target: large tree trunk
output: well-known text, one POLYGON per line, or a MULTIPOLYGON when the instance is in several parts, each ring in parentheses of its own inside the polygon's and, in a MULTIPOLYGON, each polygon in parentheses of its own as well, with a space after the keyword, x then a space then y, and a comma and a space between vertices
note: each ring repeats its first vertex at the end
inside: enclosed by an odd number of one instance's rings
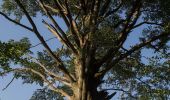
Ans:
POLYGON ((96 67, 93 63, 90 63, 94 61, 93 60, 88 58, 87 56, 87 58, 79 60, 77 60, 75 61, 76 65, 76 70, 77 68, 76 72, 78 80, 79 81, 75 82, 73 86, 74 86, 73 93, 74 93, 71 99, 72 100, 107 100, 107 93, 105 92, 99 92, 97 89, 100 84, 101 84, 102 80, 101 80, 102 78, 98 79, 100 78, 95 77, 95 73, 97 72, 96 67), (89 61, 91 62, 88 62, 89 61))
POLYGON ((74 92, 74 96, 73 94, 72 100, 107 100, 107 94, 103 92, 104 93, 97 91, 97 89, 98 85, 97 80, 96 81, 93 77, 89 76, 89 77, 84 78, 86 79, 82 79, 83 81, 83 83, 75 86, 75 89, 73 90, 74 92))

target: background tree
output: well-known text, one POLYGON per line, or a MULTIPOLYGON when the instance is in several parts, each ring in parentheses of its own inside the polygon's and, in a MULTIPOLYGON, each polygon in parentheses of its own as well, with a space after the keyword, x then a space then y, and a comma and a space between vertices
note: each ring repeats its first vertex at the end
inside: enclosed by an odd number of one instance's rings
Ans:
POLYGON ((19 42, 15 41, 10 41, 7 43, 0 43, 1 49, 0 61, 1 67, 1 76, 12 72, 15 78, 22 78, 25 83, 31 83, 35 82, 41 86, 46 86, 46 88, 36 91, 31 100, 43 99, 63 99, 63 97, 73 100, 109 100, 118 92, 123 94, 120 98, 139 99, 165 99, 169 98, 170 93, 169 84, 170 84, 169 73, 170 62, 169 61, 169 46, 168 42, 170 38, 169 27, 170 29, 170 5, 169 0, 163 1, 165 0, 3 0, 0 14, 10 21, 31 32, 35 33, 35 34, 45 48, 44 52, 37 52, 37 56, 31 56, 32 52, 28 49, 32 47, 27 38, 23 39, 19 42), (39 12, 44 16, 48 17, 49 21, 43 20, 41 21, 54 36, 58 38, 63 46, 55 51, 52 50, 41 35, 32 17, 36 17, 39 12), (125 46, 127 40, 135 30, 142 26, 146 26, 140 30, 143 32, 136 32, 141 37, 133 37, 138 39, 138 42, 133 45, 125 46), (145 64, 142 60, 143 56, 141 52, 144 49, 151 49, 156 53, 152 58, 148 58, 149 64, 145 64), (55 18, 57 16, 64 20, 67 29, 62 29, 55 18), (27 26, 19 22, 24 15, 32 26, 27 26), (16 68, 10 67, 11 63, 22 66, 16 68), (10 15, 15 16, 15 19, 10 18, 10 15))

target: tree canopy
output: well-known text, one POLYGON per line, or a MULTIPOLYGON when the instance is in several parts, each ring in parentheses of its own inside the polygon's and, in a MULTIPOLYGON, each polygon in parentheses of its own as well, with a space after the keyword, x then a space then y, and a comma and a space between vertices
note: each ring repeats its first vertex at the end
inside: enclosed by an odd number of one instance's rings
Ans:
POLYGON ((43 52, 36 52, 29 50, 32 46, 29 39, 25 38, 18 41, 11 40, 8 42, 0 42, 0 75, 2 76, 12 72, 15 78, 22 78, 24 83, 36 83, 43 87, 42 89, 38 89, 31 98, 30 100, 52 100, 57 99, 62 100, 65 98, 72 100, 109 100, 117 94, 121 94, 120 99, 137 99, 141 100, 160 99, 166 99, 170 98, 170 41, 170 0, 91 0, 2 0, 0 11, 0 15, 4 16, 9 21, 35 34, 36 36, 41 42, 45 49, 43 52), (42 22, 51 33, 61 42, 62 46, 56 50, 52 50, 38 29, 33 17, 37 18, 36 14, 41 14, 42 22), (154 52, 153 56, 148 59, 141 51, 150 49, 154 52), (56 16, 62 19, 67 28, 63 30, 56 19, 56 16), (23 17, 27 19, 31 26, 28 26, 20 22, 23 17), (133 44, 127 44, 128 38, 138 40, 133 44), (13 68, 10 64, 19 65, 21 67, 13 68), (149 62, 147 63, 141 59, 145 58, 149 62), (137 37, 132 37, 132 34, 138 34, 137 37), (49 18, 45 21, 44 17, 49 18), (16 17, 13 20, 12 17, 16 17))

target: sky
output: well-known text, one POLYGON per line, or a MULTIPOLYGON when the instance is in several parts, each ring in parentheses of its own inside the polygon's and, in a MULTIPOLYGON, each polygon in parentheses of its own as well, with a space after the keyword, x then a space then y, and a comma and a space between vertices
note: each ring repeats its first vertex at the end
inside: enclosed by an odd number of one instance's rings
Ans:
MULTIPOLYGON (((14 80, 12 84, 4 91, 1 90, 9 83, 12 78, 12 76, 11 74, 4 77, 0 77, 0 100, 30 100, 28 99, 32 96, 33 92, 34 91, 40 87, 35 84, 22 84, 22 80, 14 80)), ((32 45, 35 45, 41 42, 36 38, 34 34, 24 29, 23 29, 16 25, 10 22, 1 16, 0 17, 0 41, 7 41, 11 39, 18 40, 22 39, 24 37, 28 37, 31 41, 32 45)), ((48 32, 43 24, 41 23, 42 19, 41 15, 38 15, 34 20, 36 23, 40 32, 45 39, 48 39, 54 36, 48 32)), ((141 28, 137 29, 129 37, 125 45, 125 47, 132 45, 138 41, 138 40, 135 38, 140 36, 141 28)), ((48 43, 53 50, 60 46, 59 42, 55 39, 52 40, 48 42, 48 43), (54 46, 55 44, 56 46, 56 47, 54 46)), ((32 51, 40 51, 44 48, 40 45, 32 49, 32 51)), ((57 20, 63 29, 65 26, 62 20, 58 18, 57 19, 57 20)), ((150 56, 153 54, 148 52, 150 52, 151 51, 147 51, 147 50, 142 53, 145 55, 150 56)), ((21 22, 27 25, 29 25, 28 21, 24 18, 23 18, 21 22)), ((143 61, 146 61, 144 58, 143 61)), ((45 17, 44 19, 46 19, 45 17)))

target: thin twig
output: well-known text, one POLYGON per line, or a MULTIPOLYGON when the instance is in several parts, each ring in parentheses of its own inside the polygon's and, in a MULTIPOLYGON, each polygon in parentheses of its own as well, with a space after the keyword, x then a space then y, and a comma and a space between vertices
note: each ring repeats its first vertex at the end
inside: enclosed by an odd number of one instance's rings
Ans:
POLYGON ((11 80, 5 87, 5 88, 2 89, 2 91, 6 90, 14 80, 15 79, 15 75, 11 80))
MULTIPOLYGON (((29 49, 35 48, 36 47, 40 45, 42 45, 42 43, 39 43, 35 45, 30 47, 29 49)), ((47 42, 51 40, 56 39, 56 37, 52 37, 44 41, 47 42)))

